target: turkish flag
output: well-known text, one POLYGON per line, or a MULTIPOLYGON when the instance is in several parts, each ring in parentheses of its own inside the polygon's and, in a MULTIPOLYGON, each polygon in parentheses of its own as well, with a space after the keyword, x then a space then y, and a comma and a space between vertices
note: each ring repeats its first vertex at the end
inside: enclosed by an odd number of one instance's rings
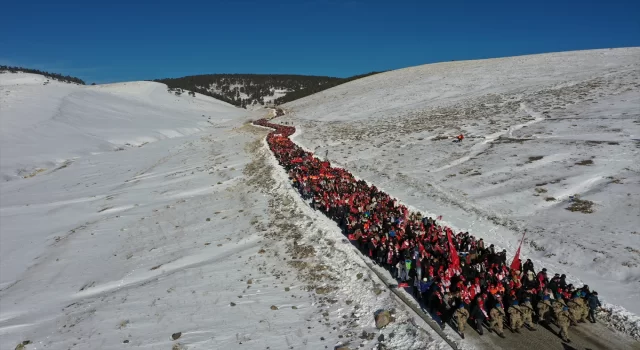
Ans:
POLYGON ((526 232, 523 235, 518 248, 515 255, 513 260, 510 266, 510 269, 513 271, 520 270, 521 266, 520 260, 520 256, 521 246, 523 242, 526 232))
POLYGON ((450 257, 451 263, 453 268, 458 269, 460 265, 460 262, 459 257, 452 240, 451 234, 451 230, 447 228, 447 235, 449 246, 450 257))

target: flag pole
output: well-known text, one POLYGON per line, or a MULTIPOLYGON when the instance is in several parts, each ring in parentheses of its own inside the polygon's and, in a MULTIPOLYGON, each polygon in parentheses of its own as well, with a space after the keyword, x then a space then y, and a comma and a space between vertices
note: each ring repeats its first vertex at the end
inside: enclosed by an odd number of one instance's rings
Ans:
POLYGON ((522 237, 515 255, 512 262, 510 266, 511 271, 520 270, 521 266, 519 256, 520 258, 520 253, 522 244, 524 240, 525 234, 526 236, 526 232, 525 230, 522 237))

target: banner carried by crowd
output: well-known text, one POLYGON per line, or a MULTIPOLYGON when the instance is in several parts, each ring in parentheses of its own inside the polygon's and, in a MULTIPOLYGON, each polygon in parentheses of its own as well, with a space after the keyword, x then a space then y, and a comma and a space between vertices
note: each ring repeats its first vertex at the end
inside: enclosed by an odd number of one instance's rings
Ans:
POLYGON ((512 262, 507 264, 506 250, 497 251, 493 244, 486 245, 482 238, 477 238, 467 232, 454 233, 451 228, 438 224, 442 217, 435 219, 424 217, 418 212, 413 212, 393 198, 362 180, 357 179, 345 169, 331 166, 330 162, 317 158, 294 143, 289 137, 296 132, 294 127, 274 124, 262 118, 253 124, 275 129, 267 135, 267 142, 277 161, 287 172, 293 186, 310 205, 336 222, 346 237, 365 255, 388 270, 401 286, 411 287, 414 296, 440 323, 443 328, 454 320, 459 334, 464 338, 464 330, 468 319, 481 335, 485 326, 502 337, 505 323, 514 333, 524 327, 534 332, 537 323, 552 323, 559 327, 561 339, 568 341, 568 326, 587 321, 596 322, 595 313, 600 304, 597 293, 585 285, 579 288, 567 283, 564 275, 557 274, 550 276, 545 268, 536 273, 532 262, 528 258, 523 264, 520 259, 520 250, 524 237, 512 262))

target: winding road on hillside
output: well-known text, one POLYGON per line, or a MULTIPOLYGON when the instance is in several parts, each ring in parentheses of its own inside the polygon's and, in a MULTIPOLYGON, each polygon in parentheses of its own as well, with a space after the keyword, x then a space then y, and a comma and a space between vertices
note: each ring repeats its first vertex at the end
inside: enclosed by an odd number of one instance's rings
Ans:
MULTIPOLYGON (((466 337, 463 341, 455 330, 455 325, 449 325, 443 333, 429 314, 425 312, 411 295, 409 290, 396 289, 397 283, 387 271, 374 264, 353 247, 358 256, 363 260, 372 272, 376 274, 397 297, 429 325, 454 348, 461 349, 479 348, 484 349, 529 349, 544 350, 561 349, 565 350, 574 349, 640 349, 640 342, 609 329, 601 323, 582 323, 575 327, 571 327, 569 331, 571 342, 567 343, 562 341, 559 336, 559 328, 553 324, 547 327, 538 326, 536 331, 530 331, 525 328, 522 329, 520 334, 510 332, 508 327, 504 327, 506 338, 502 339, 495 334, 485 329, 484 335, 480 336, 471 326, 467 326, 466 337)), ((536 123, 538 118, 528 123, 536 123)), ((333 229, 340 231, 337 225, 333 229)), ((273 118, 269 123, 274 123, 273 118)))

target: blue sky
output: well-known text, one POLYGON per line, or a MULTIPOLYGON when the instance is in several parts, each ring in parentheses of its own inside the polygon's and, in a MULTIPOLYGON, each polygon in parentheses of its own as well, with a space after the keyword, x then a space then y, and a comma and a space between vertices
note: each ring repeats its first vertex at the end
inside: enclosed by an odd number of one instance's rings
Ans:
POLYGON ((148 79, 210 73, 281 73, 344 76, 442 61, 496 57, 536 53, 597 48, 640 46, 640 1, 561 1, 475 1, 453 0, 445 1, 311 0, 163 1, 48 1, 36 2, 25 0, 2 3, 0 14, 0 64, 18 65, 78 76, 89 83, 148 79))

